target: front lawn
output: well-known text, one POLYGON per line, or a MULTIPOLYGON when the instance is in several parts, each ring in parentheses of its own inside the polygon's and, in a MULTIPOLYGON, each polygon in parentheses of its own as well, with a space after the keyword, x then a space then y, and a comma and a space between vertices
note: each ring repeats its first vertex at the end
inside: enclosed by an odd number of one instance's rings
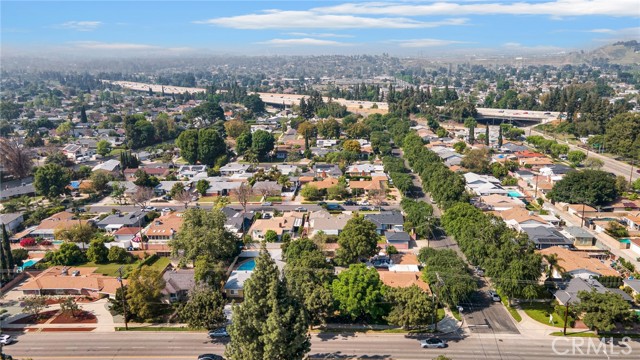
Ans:
POLYGON ((539 303, 535 302, 529 303, 525 303, 521 302, 520 307, 524 310, 526 314, 534 320, 546 325, 562 328, 564 327, 564 314, 558 314, 554 312, 554 306, 548 303, 539 303), (553 324, 549 322, 549 315, 553 313, 553 324))
MULTIPOLYGON (((82 265, 78 265, 81 267, 97 267, 95 272, 107 276, 111 276, 115 277, 119 275, 117 270, 122 266, 126 267, 128 266, 135 267, 139 265, 142 261, 141 259, 131 264, 119 264, 115 263, 101 264, 96 264, 92 262, 88 262, 82 265)), ((149 266, 159 271, 163 271, 170 263, 170 259, 165 257, 159 257, 154 263, 149 266)), ((123 271, 126 275, 127 271, 123 269, 123 271)))

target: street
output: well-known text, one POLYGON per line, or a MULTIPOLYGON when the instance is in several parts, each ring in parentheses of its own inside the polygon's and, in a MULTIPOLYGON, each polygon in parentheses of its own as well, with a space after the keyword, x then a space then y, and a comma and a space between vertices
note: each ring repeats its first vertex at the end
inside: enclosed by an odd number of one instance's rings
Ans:
MULTIPOLYGON (((555 359, 606 359, 605 351, 614 359, 629 359, 638 357, 633 353, 640 353, 640 344, 636 342, 628 343, 630 349, 622 345, 603 346, 597 339, 549 337, 543 338, 526 338, 516 335, 503 335, 475 334, 462 339, 448 339, 448 349, 420 349, 418 338, 408 337, 402 334, 370 334, 354 333, 332 334, 312 334, 312 345, 309 356, 314 359, 350 359, 355 358, 378 359, 431 359, 443 354, 456 359, 529 359, 534 360, 546 358, 555 359), (589 340, 600 347, 588 347, 589 340), (583 345, 573 347, 573 341, 583 345)), ((36 360, 89 359, 97 360, 116 359, 175 359, 194 360, 197 355, 205 353, 224 354, 224 344, 219 342, 212 343, 204 333, 178 332, 128 332, 71 334, 55 332, 51 333, 33 333, 19 336, 17 344, 4 347, 5 353, 20 359, 29 358, 36 360)))

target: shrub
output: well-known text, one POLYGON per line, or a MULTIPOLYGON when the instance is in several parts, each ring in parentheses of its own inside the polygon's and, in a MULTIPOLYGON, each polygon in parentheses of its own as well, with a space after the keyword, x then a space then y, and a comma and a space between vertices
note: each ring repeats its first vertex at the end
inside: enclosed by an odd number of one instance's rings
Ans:
POLYGON ((20 246, 25 247, 31 247, 36 246, 36 242, 34 238, 30 238, 24 238, 20 240, 20 246))
POLYGON ((22 266, 24 261, 24 260, 28 259, 28 250, 19 248, 11 250, 12 256, 15 262, 18 266, 22 266))
POLYGON ((123 248, 117 246, 113 246, 109 249, 108 258, 109 262, 112 262, 120 264, 127 264, 131 262, 132 256, 123 248))
POLYGON ((52 242, 49 240, 42 240, 38 242, 39 245, 46 246, 52 245, 52 242))
POLYGON ((388 255, 398 254, 399 252, 396 248, 396 247, 392 245, 388 245, 390 246, 387 246, 386 251, 388 255))

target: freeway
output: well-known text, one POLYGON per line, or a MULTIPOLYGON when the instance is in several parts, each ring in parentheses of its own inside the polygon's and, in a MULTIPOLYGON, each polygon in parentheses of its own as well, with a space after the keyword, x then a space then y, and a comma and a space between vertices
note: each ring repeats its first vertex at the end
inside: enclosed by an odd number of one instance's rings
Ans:
MULTIPOLYGON (((355 358, 378 359, 431 359, 443 354, 456 359, 517 359, 534 360, 546 358, 555 359, 631 359, 635 353, 640 353, 640 344, 634 342, 605 345, 600 343, 598 339, 548 337, 542 338, 524 337, 511 335, 474 334, 465 338, 448 338, 449 347, 445 349, 420 349, 419 338, 411 337, 401 334, 323 333, 312 335, 312 346, 309 355, 312 359, 351 359, 355 358), (593 346, 589 348, 589 341, 593 342, 593 346)), ((17 343, 4 348, 5 353, 21 359, 28 358, 35 360, 107 360, 162 359, 195 360, 198 354, 209 353, 224 354, 224 343, 209 341, 205 333, 175 332, 137 332, 85 333, 73 335, 66 333, 53 332, 51 333, 33 333, 20 336, 17 343)))
MULTIPOLYGON (((607 171, 613 173, 617 175, 623 176, 628 179, 631 177, 632 181, 636 179, 640 178, 640 176, 635 170, 639 167, 635 166, 633 167, 625 163, 612 159, 609 157, 593 152, 588 152, 588 156, 602 160, 605 163, 601 170, 607 171)), ((525 134, 538 135, 542 136, 548 139, 554 139, 550 136, 535 130, 531 128, 524 128, 525 134)), ((566 143, 571 150, 579 150, 584 152, 584 149, 574 145, 566 143)))

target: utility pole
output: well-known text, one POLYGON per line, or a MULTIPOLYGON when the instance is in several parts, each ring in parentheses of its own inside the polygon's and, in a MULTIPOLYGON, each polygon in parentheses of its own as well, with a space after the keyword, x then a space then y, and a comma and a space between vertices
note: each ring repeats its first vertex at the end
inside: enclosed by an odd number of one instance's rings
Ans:
MULTIPOLYGON (((434 304, 434 312, 431 319, 435 318, 435 321, 432 321, 434 325, 434 331, 437 332, 437 315, 438 303, 436 299, 435 288, 434 288, 432 292, 432 297, 434 304)), ((436 276, 438 280, 436 284, 438 287, 442 286, 444 283, 438 272, 436 272, 436 276)))
POLYGON ((569 303, 571 299, 571 295, 570 295, 565 304, 565 310, 564 323, 563 336, 566 336, 567 323, 568 317, 568 313, 569 303))
POLYGON ((122 266, 116 271, 120 274, 119 275, 117 279, 120 284, 120 288, 122 297, 122 301, 123 311, 125 326, 125 330, 128 330, 128 320, 127 315, 126 298, 126 294, 124 290, 123 283, 123 273, 122 275, 123 266, 122 266))
POLYGON ((631 168, 629 176, 629 184, 633 183, 632 182, 633 168, 634 164, 634 160, 632 158, 631 163, 631 168))

